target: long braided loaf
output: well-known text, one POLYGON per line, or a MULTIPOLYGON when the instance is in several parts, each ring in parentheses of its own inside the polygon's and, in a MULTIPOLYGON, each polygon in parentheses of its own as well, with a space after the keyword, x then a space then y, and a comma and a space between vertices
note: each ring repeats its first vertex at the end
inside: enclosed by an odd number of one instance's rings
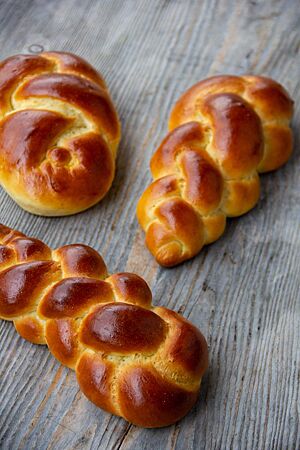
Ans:
POLYGON ((0 224, 0 318, 14 322, 15 328, 22 337, 36 344, 47 344, 51 353, 63 364, 75 370, 81 390, 94 403, 105 410, 123 417, 127 420, 143 427, 158 427, 171 424, 186 414, 196 401, 202 377, 208 365, 207 344, 200 331, 176 313, 168 309, 151 305, 151 292, 145 281, 135 274, 123 273, 108 276, 104 261, 96 251, 82 244, 64 246, 53 251, 39 240, 27 237, 0 224))
POLYGON ((114 176, 116 151, 120 138, 120 123, 103 79, 89 64, 79 57, 68 53, 48 52, 37 55, 15 55, 0 63, 0 182, 3 187, 16 202, 25 209, 36 214, 52 216, 73 214, 94 205, 106 194, 110 187, 114 176))
POLYGON ((292 151, 292 134, 289 125, 293 110, 293 103, 282 86, 270 79, 256 76, 215 76, 200 82, 184 93, 172 110, 169 123, 170 132, 154 154, 151 161, 151 171, 155 181, 145 191, 139 201, 137 209, 137 217, 146 234, 146 244, 161 265, 172 266, 192 257, 200 251, 203 246, 217 240, 225 229, 226 217, 238 216, 245 213, 255 206, 259 198, 260 187, 258 174, 276 169, 287 161, 292 151))

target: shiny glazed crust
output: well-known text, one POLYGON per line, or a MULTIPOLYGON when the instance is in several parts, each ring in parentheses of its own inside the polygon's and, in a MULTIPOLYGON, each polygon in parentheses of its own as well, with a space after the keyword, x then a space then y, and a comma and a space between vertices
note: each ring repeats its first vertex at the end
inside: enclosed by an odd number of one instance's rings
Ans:
POLYGON ((289 159, 292 149, 292 134, 289 124, 293 110, 293 103, 282 86, 269 78, 254 76, 230 76, 224 75, 209 78, 195 85, 183 94, 172 110, 169 122, 170 131, 154 154, 151 161, 151 170, 154 180, 140 198, 137 208, 137 216, 140 224, 146 233, 146 244, 158 262, 164 266, 173 266, 196 255, 205 244, 211 243, 218 239, 224 231, 227 217, 239 216, 247 212, 255 206, 259 198, 260 187, 258 174, 277 169, 289 159))
POLYGON ((46 52, 39 55, 15 55, 0 63, 0 183, 12 198, 23 208, 34 214, 49 216, 69 215, 87 209, 99 201, 108 191, 114 178, 116 153, 121 133, 117 114, 103 79, 86 61, 70 53, 46 52))
POLYGON ((0 224, 0 318, 12 321, 18 333, 24 338, 35 344, 47 344, 50 351, 61 363, 75 370, 78 382, 83 393, 99 407, 142 427, 160 427, 172 424, 184 416, 195 403, 200 387, 201 379, 208 365, 208 351, 205 339, 198 329, 175 312, 162 307, 153 307, 151 292, 146 282, 136 274, 120 273, 109 276, 104 261, 95 250, 82 244, 67 245, 53 251, 39 240, 27 237, 0 224))

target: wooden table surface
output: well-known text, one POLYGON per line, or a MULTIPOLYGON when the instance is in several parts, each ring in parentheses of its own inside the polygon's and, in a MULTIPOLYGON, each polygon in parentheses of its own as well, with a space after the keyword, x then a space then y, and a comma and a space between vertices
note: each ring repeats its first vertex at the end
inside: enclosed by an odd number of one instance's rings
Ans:
POLYGON ((15 0, 1 2, 0 16, 1 58, 20 52, 36 52, 53 49, 71 51, 83 56, 104 74, 118 109, 123 127, 123 136, 117 159, 117 174, 111 190, 102 202, 90 210, 75 216, 62 218, 44 218, 31 215, 22 210, 1 190, 0 222, 43 240, 53 247, 73 242, 84 242, 102 252, 110 271, 134 271, 145 277, 154 292, 154 302, 175 309, 202 329, 208 341, 210 352, 210 366, 205 378, 198 403, 186 417, 174 426, 155 430, 141 429, 96 408, 79 391, 73 372, 61 366, 49 353, 46 347, 32 345, 19 337, 10 322, 0 322, 0 449, 240 449, 300 449, 299 412, 299 362, 300 196, 299 184, 300 160, 298 131, 300 114, 300 0, 255 1, 211 0, 126 0, 15 0), (219 73, 251 73, 268 75, 283 83, 297 103, 293 125, 295 133, 295 150, 292 158, 286 166, 276 172, 262 177, 261 201, 253 211, 243 217, 229 221, 224 236, 189 262, 169 270, 159 267, 144 246, 143 235, 134 216, 137 199, 150 180, 149 159, 166 132, 168 115, 173 104, 184 90, 200 79, 219 73))

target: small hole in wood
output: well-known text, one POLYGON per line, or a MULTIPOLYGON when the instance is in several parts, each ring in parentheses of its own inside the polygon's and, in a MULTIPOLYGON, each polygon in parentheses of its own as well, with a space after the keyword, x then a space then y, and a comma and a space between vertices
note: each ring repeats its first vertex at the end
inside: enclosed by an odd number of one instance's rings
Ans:
POLYGON ((42 45, 38 44, 33 44, 28 47, 28 51, 31 53, 37 54, 42 52, 44 51, 44 47, 42 45))

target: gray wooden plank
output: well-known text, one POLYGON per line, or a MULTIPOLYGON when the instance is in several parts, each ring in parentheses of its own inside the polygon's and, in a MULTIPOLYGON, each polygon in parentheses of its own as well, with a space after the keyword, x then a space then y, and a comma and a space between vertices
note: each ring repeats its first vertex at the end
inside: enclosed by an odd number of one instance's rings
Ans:
POLYGON ((19 52, 37 51, 39 47, 72 51, 85 57, 105 75, 123 123, 123 137, 118 156, 118 170, 112 189, 104 200, 89 211, 67 218, 38 218, 23 211, 0 189, 0 221, 46 241, 53 247, 69 242, 85 242, 101 252, 111 272, 131 269, 144 276, 153 289, 155 302, 178 310, 200 327, 208 339, 210 350, 210 368, 205 378, 198 403, 188 416, 174 426, 158 430, 142 430, 101 411, 85 400, 78 389, 74 374, 54 361, 45 348, 31 345, 18 337, 10 323, 0 323, 0 447, 4 449, 116 449, 300 449, 299 416, 299 325, 300 249, 299 138, 295 132, 295 152, 290 162, 278 172, 262 176, 261 202, 252 212, 238 219, 230 220, 224 236, 194 259, 174 269, 160 269, 143 245, 143 235, 135 220, 135 208, 138 197, 151 179, 148 166, 151 154, 166 132, 168 115, 172 105, 184 90, 198 80, 216 73, 252 73, 269 75, 284 84, 296 101, 294 130, 300 129, 300 75, 300 5, 298 0, 259 1, 209 0, 126 0, 87 0, 9 0, 1 3, 0 18, 1 58, 19 52))

